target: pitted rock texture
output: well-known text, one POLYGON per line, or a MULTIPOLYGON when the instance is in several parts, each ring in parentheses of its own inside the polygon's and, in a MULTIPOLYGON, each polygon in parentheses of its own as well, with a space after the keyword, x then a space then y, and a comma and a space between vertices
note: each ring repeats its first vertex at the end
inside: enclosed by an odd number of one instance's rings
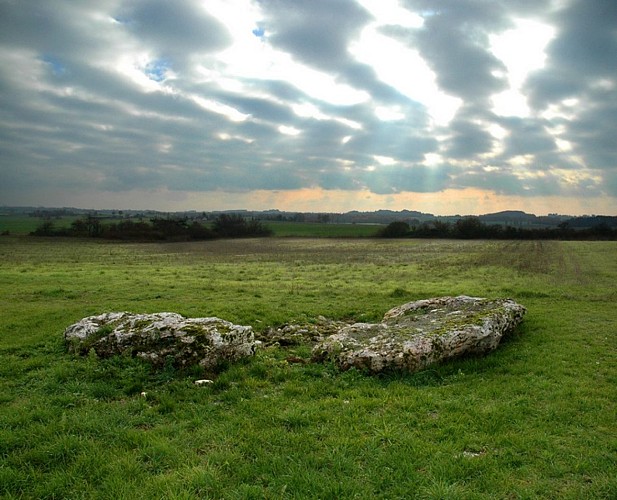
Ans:
POLYGON ((503 337, 513 331, 521 321, 526 311, 524 307, 510 299, 491 299, 463 296, 434 298, 412 302, 393 308, 385 314, 382 323, 357 323, 343 328, 320 342, 313 348, 312 355, 314 361, 332 360, 343 370, 353 367, 373 373, 388 371, 400 371, 413 372, 442 361, 468 354, 485 354, 495 349, 503 337))
POLYGON ((277 345, 285 347, 318 342, 331 335, 338 332, 342 328, 348 326, 350 323, 328 319, 322 316, 318 316, 314 322, 310 323, 297 324, 287 323, 277 327, 271 327, 267 329, 262 333, 258 335, 259 340, 266 345, 277 345))
POLYGON ((196 318, 186 318, 176 313, 164 312, 152 314, 134 314, 126 312, 112 312, 94 316, 87 317, 68 327, 64 333, 64 339, 69 349, 80 354, 87 354, 92 348, 100 358, 123 354, 140 357, 160 367, 170 362, 177 367, 183 367, 197 364, 208 369, 213 368, 225 361, 233 361, 253 355, 255 351, 255 342, 252 327, 237 325, 216 317, 196 318))

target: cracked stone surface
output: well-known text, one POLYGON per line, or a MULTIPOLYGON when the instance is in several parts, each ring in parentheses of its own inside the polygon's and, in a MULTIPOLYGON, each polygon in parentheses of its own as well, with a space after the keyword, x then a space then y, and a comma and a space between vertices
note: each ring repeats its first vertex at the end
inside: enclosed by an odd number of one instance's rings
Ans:
POLYGON ((87 317, 68 327, 64 333, 65 342, 70 351, 85 355, 92 349, 101 357, 125 354, 142 358, 157 366, 162 366, 170 362, 178 368, 197 364, 205 368, 214 368, 225 361, 234 361, 253 355, 255 351, 255 341, 252 327, 239 325, 215 317, 197 318, 186 318, 176 313, 166 312, 150 314, 134 314, 127 312, 112 312, 94 316, 87 317))
POLYGON ((445 360, 471 354, 485 354, 497 348, 503 337, 512 332, 522 320, 527 309, 510 299, 492 299, 464 296, 434 298, 410 302, 387 311, 381 323, 357 323, 343 327, 336 333, 318 342, 312 350, 313 361, 334 361, 343 371, 353 367, 372 373, 387 371, 399 371, 414 372, 445 360))

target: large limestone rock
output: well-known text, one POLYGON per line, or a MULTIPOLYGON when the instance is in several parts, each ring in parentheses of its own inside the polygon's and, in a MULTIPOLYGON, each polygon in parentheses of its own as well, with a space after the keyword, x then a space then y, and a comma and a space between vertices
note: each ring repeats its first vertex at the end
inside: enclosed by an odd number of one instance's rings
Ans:
POLYGON ((509 299, 493 300, 464 296, 427 299, 408 303, 392 309, 386 313, 381 324, 357 323, 343 328, 338 332, 317 343, 312 352, 314 361, 332 360, 342 369, 357 368, 373 373, 385 371, 417 371, 437 362, 468 354, 484 354, 496 348, 503 337, 513 330, 521 321, 526 311, 524 307, 509 299))
POLYGON ((88 353, 92 349, 101 357, 123 354, 140 357, 160 367, 171 361, 174 366, 180 367, 198 364, 205 368, 213 368, 225 361, 234 361, 254 354, 255 350, 254 334, 250 326, 237 325, 215 317, 197 318, 187 318, 175 313, 166 312, 151 314, 133 314, 126 312, 113 312, 85 318, 67 328, 64 333, 64 339, 69 349, 80 354, 88 353))

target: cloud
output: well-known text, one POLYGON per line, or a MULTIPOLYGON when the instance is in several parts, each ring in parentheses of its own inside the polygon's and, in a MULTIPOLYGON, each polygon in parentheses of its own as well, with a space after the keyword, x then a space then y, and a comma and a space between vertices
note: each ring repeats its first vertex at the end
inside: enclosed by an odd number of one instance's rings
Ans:
POLYGON ((380 194, 389 194, 405 192, 424 193, 430 193, 439 192, 448 189, 452 184, 453 174, 458 170, 448 165, 441 165, 429 167, 416 165, 405 166, 396 165, 390 166, 375 167, 366 173, 366 185, 373 192, 380 194))
POLYGON ((566 155, 571 166, 603 178, 603 190, 614 195, 612 179, 617 168, 617 153, 611 131, 615 124, 617 79, 617 41, 615 27, 617 23, 617 6, 610 2, 575 0, 554 15, 553 20, 557 35, 547 48, 547 64, 543 69, 531 75, 525 86, 531 106, 554 123, 558 131, 558 140, 567 146, 566 155))
POLYGON ((147 48, 154 49, 159 57, 175 60, 181 60, 194 54, 199 55, 223 49, 231 43, 231 38, 225 27, 207 12, 202 4, 193 0, 175 0, 173 3, 165 0, 135 0, 124 3, 113 19, 120 24, 147 48))
MULTIPOLYGON (((488 34, 493 30, 498 30, 507 26, 499 3, 473 2, 442 2, 443 7, 431 12, 426 18, 423 28, 410 34, 408 43, 418 48, 429 65, 436 72, 438 85, 447 93, 461 98, 468 105, 472 103, 486 106, 486 99, 492 94, 505 89, 505 82, 497 73, 504 71, 504 64, 488 51, 488 34)), ((422 2, 411 2, 422 4, 427 11, 432 8, 430 4, 422 2)))
POLYGON ((178 199, 196 200, 190 193, 228 192, 246 201, 254 191, 290 202, 287 193, 338 193, 329 199, 348 207, 347 200, 402 200, 412 193, 438 197, 477 190, 507 199, 575 197, 589 201, 600 196, 616 196, 617 147, 613 139, 617 106, 617 6, 598 0, 545 1, 413 0, 374 2, 363 0, 320 0, 315 2, 283 0, 183 0, 176 2, 138 0, 17 2, 0 2, 0 198, 19 202, 38 196, 62 205, 88 198, 82 193, 125 193, 128 205, 134 192, 148 190, 178 199))
POLYGON ((494 140, 493 136, 480 125, 471 121, 458 118, 453 121, 450 126, 451 136, 447 142, 446 151, 447 156, 459 159, 471 159, 479 155, 490 152, 493 148, 494 140))
POLYGON ((546 129, 547 123, 542 120, 534 119, 526 119, 515 117, 502 119, 498 122, 510 133, 505 141, 505 149, 503 157, 513 157, 523 155, 532 155, 547 152, 551 152, 555 151, 555 142, 553 138, 546 129))
POLYGON ((297 2, 286 0, 259 0, 265 15, 263 22, 270 42, 281 49, 289 52, 300 61, 320 69, 330 71, 337 71, 348 59, 347 47, 350 39, 372 18, 369 13, 353 0, 313 0, 309 2, 297 2))

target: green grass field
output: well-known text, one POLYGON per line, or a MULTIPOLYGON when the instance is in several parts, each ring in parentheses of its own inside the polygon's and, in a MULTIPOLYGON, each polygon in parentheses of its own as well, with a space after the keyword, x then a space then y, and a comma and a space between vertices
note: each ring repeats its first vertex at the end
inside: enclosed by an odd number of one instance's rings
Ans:
MULTIPOLYGON (((310 237, 321 238, 325 237, 334 238, 338 237, 345 238, 374 237, 383 226, 378 224, 349 224, 327 223, 283 222, 276 221, 263 221, 264 226, 271 228, 275 237, 310 237)), ((8 231, 10 235, 26 235, 36 230, 44 221, 40 218, 23 215, 10 215, 0 214, 0 234, 8 231)), ((55 228, 62 228, 69 227, 73 221, 80 217, 74 216, 66 216, 52 220, 55 228)), ((105 222, 119 222, 116 220, 111 220, 101 219, 105 222)))
POLYGON ((265 221, 264 225, 272 229, 275 237, 309 237, 322 238, 326 237, 331 238, 354 238, 375 237, 378 231, 385 226, 378 224, 354 224, 332 223, 314 223, 292 222, 265 221))
POLYGON ((164 244, 128 244, 91 240, 2 236, 0 240, 0 495, 4 498, 298 498, 488 498, 617 498, 617 469, 617 242, 542 242, 277 238, 164 244), (209 387, 194 386, 200 372, 152 371, 138 360, 82 358, 66 353, 62 339, 63 328, 87 315, 124 310, 139 312, 173 311, 189 316, 216 316, 260 330, 289 321, 309 321, 318 316, 375 321, 389 308, 414 299, 456 294, 514 298, 529 309, 520 330, 488 357, 459 360, 415 374, 372 377, 353 371, 341 373, 332 366, 286 363, 287 356, 310 357, 310 346, 261 349, 253 360, 227 367, 209 387))
MULTIPOLYGON (((0 234, 7 232, 12 235, 25 235, 34 231, 43 223, 43 219, 36 217, 30 217, 26 215, 12 215, 0 214, 0 234)), ((63 217, 53 218, 51 220, 56 228, 60 228, 69 227, 74 220, 79 217, 73 216, 61 216, 63 217)))

